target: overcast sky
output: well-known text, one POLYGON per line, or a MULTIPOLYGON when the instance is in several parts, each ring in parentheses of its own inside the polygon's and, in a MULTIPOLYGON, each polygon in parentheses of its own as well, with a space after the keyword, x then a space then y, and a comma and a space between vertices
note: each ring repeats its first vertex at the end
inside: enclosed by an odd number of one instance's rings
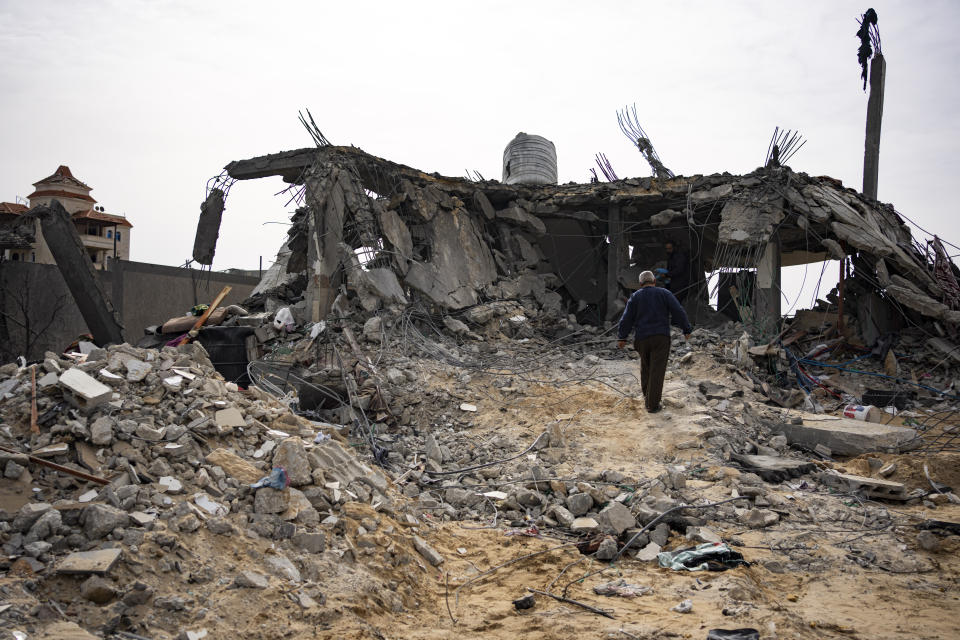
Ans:
MULTIPOLYGON (((862 91, 857 60, 856 20, 871 4, 830 0, 821 2, 413 2, 69 2, 0 0, 0 201, 28 195, 34 183, 65 163, 109 212, 125 214, 133 224, 131 259, 176 266, 189 259, 205 182, 231 160, 311 145, 296 112, 308 106, 328 139, 427 171, 462 176, 468 168, 499 179, 503 147, 519 131, 543 135, 556 143, 561 181, 587 182, 595 152, 604 151, 621 177, 651 175, 648 165, 618 130, 615 110, 633 102, 664 163, 676 173, 748 172, 761 165, 774 125, 800 130, 809 141, 790 163, 795 170, 838 178, 847 186, 861 187, 866 94, 862 91)), ((923 226, 958 244, 952 188, 958 173, 958 2, 875 2, 887 68, 878 196, 923 226)), ((261 255, 266 267, 286 234, 286 198, 273 196, 285 183, 276 178, 235 184, 227 203, 214 268, 256 268, 261 255)))

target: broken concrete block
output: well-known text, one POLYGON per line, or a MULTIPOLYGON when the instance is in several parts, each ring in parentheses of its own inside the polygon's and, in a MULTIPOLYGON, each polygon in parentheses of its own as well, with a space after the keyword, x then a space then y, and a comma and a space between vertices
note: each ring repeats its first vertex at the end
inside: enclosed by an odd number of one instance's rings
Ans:
POLYGON ((898 500, 905 500, 909 498, 904 484, 881 479, 877 479, 854 475, 829 472, 824 472, 819 475, 820 481, 830 486, 853 492, 861 492, 870 497, 898 500))
POLYGON ((51 372, 37 379, 37 387, 41 389, 54 385, 59 381, 59 377, 57 373, 51 372))
POLYGON ((99 539, 109 534, 118 528, 127 526, 129 522, 129 516, 126 511, 102 504, 93 504, 86 508, 82 514, 85 535, 91 539, 99 539))
POLYGON ((939 551, 941 545, 940 538, 935 534, 933 532, 924 530, 919 532, 917 535, 917 542, 919 547, 924 550, 930 552, 935 552, 939 551))
POLYGON ((255 513, 276 514, 283 513, 287 508, 287 501, 284 491, 265 487, 258 489, 255 496, 254 509, 255 513))
POLYGON ((122 554, 121 548, 112 548, 92 551, 72 553, 63 560, 57 568, 58 573, 67 574, 96 574, 103 575, 110 571, 122 554))
POLYGON ((742 514, 739 518, 740 522, 752 528, 763 528, 771 526, 775 524, 779 521, 779 515, 772 511, 764 509, 750 509, 742 514))
POLYGON ((658 555, 661 551, 662 547, 655 542, 651 542, 642 549, 638 551, 635 557, 638 561, 648 562, 657 560, 658 555))
POLYGON ((124 362, 124 366, 127 371, 126 380, 133 382, 138 382, 143 380, 152 370, 152 366, 148 363, 139 360, 135 358, 130 358, 124 362))
POLYGON ((456 335, 466 335, 471 333, 469 327, 461 321, 455 318, 446 315, 443 319, 444 326, 450 331, 456 335))
POLYGON ((36 450, 32 452, 32 455, 36 457, 47 458, 52 458, 69 453, 70 447, 68 443, 56 443, 36 450))
POLYGON ((244 418, 241 412, 235 407, 230 407, 225 409, 219 410, 215 413, 215 421, 218 427, 225 428, 241 427, 245 426, 244 418))
POLYGON ((597 519, 603 531, 619 535, 624 531, 632 527, 636 526, 636 521, 629 508, 618 502, 612 502, 600 512, 597 519))
POLYGON ((150 425, 143 423, 136 425, 135 434, 140 438, 149 442, 158 442, 162 440, 164 436, 165 428, 156 428, 150 425))
MULTIPOLYGON (((363 274, 362 287, 386 306, 394 304, 404 305, 408 303, 402 287, 399 282, 395 273, 391 269, 377 268, 358 272, 358 275, 363 274)), ((374 311, 375 306, 367 310, 374 311)))
POLYGON ((266 557, 265 563, 274 575, 280 578, 287 580, 291 582, 298 583, 302 581, 302 577, 300 572, 286 556, 277 555, 266 557))
POLYGON ((218 466, 228 475, 245 484, 253 484, 264 474, 250 463, 232 452, 222 448, 218 448, 205 456, 205 462, 210 465, 218 466))
POLYGON ((380 342, 382 338, 382 319, 378 316, 372 316, 364 322, 362 334, 365 340, 376 343, 380 342))
POLYGON ((241 572, 236 576, 232 586, 240 588, 266 589, 269 585, 269 581, 267 577, 257 572, 247 570, 241 572))
POLYGON ((571 526, 575 519, 574 515, 567 509, 559 505, 553 505, 548 512, 561 526, 566 527, 571 526))
POLYGON ((392 367, 387 369, 386 376, 388 380, 391 384, 397 385, 406 383, 407 381, 406 375, 398 369, 392 367))
POLYGON ((32 525, 24 538, 25 543, 44 540, 55 534, 61 525, 62 521, 62 517, 59 511, 54 508, 42 514, 32 525))
POLYGON ((444 557, 431 547, 427 542, 417 535, 413 535, 413 542, 414 546, 418 552, 422 556, 433 566, 438 566, 444 562, 444 557))
POLYGON ((599 560, 606 561, 612 560, 616 556, 618 549, 616 541, 609 537, 607 537, 602 540, 595 553, 595 557, 599 560))
POLYGON ((764 481, 775 483, 811 472, 816 469, 815 465, 809 461, 763 455, 732 454, 731 459, 741 464, 747 472, 757 473, 764 481))
POLYGON ((812 448, 819 444, 829 447, 834 454, 854 456, 877 451, 901 452, 916 448, 920 442, 915 430, 907 428, 860 421, 844 418, 817 418, 805 416, 801 425, 783 423, 780 428, 791 442, 812 448))
POLYGON ((588 493, 582 492, 569 495, 566 499, 566 505, 570 512, 575 516, 581 516, 587 513, 593 506, 594 502, 592 497, 588 493))
POLYGON ((134 511, 129 514, 131 520, 137 525, 144 526, 156 520, 157 515, 140 511, 134 511))
POLYGON ((443 460, 443 455, 434 435, 431 433, 425 437, 425 452, 426 458, 440 464, 443 460))
POLYGON ((689 526, 686 531, 686 538, 689 540, 700 543, 718 543, 722 542, 720 537, 714 530, 701 526, 689 526))
POLYGON ((533 231, 538 235, 542 235, 546 233, 546 226, 539 218, 527 212, 518 206, 514 205, 495 212, 497 218, 508 220, 517 224, 528 228, 533 231))
POLYGON ((108 416, 103 416, 94 421, 90 428, 91 441, 94 445, 103 446, 111 444, 113 437, 113 430, 114 420, 108 416))
POLYGON ((157 482, 158 490, 164 493, 177 494, 181 492, 183 488, 182 483, 177 479, 171 476, 161 476, 157 482))
POLYGON ((579 517, 574 520, 570 527, 571 531, 575 533, 591 533, 599 530, 600 526, 597 521, 592 518, 586 517, 579 517))
POLYGON ((44 514, 53 509, 52 505, 48 503, 34 503, 30 502, 23 505, 18 511, 16 516, 11 524, 12 531, 26 531, 44 514))
POLYGON ((273 459, 273 467, 283 467, 286 473, 291 486, 304 486, 312 483, 311 467, 302 440, 297 437, 285 438, 277 447, 273 459))
POLYGON ((325 548, 326 539, 324 533, 299 532, 293 536, 291 540, 293 544, 304 551, 311 553, 322 553, 325 548))
POLYGON ((88 413, 98 406, 110 401, 113 391, 108 387, 77 368, 71 368, 60 375, 59 382, 65 393, 67 399, 80 410, 88 413))
POLYGON ((108 603, 116 597, 117 593, 112 584, 100 576, 92 575, 81 585, 81 597, 96 604, 104 605, 108 603))

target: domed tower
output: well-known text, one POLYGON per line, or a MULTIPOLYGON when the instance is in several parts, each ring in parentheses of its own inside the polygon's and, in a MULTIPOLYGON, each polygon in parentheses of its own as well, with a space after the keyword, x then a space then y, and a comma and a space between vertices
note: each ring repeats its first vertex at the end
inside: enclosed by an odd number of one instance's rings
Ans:
POLYGON ((92 188, 74 177, 68 166, 60 165, 54 174, 33 184, 35 191, 28 196, 30 208, 43 204, 47 204, 54 199, 58 200, 68 212, 72 214, 89 210, 96 204, 96 200, 89 195, 92 188))

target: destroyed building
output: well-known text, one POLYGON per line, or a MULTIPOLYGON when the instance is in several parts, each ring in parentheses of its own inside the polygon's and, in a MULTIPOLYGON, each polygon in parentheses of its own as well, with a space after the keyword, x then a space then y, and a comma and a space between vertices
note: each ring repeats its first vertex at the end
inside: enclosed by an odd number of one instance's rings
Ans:
MULTIPOLYGON (((812 178, 772 164, 745 176, 658 177, 589 184, 509 183, 529 171, 507 153, 503 183, 433 176, 345 147, 324 146, 231 163, 207 192, 195 241, 196 260, 209 265, 233 180, 283 175, 300 205, 277 261, 242 305, 225 303, 226 286, 201 316, 170 317, 133 346, 83 344, 40 360, 0 365, 0 547, 0 628, 31 637, 77 638, 332 637, 703 637, 760 637, 897 637, 904 616, 922 620, 927 637, 950 637, 957 626, 948 615, 958 565, 960 421, 952 386, 959 370, 949 359, 956 311, 947 295, 954 270, 912 243, 897 213, 826 178, 812 178), (688 342, 674 341, 660 414, 644 412, 633 358, 607 334, 640 270, 657 262, 665 239, 697 247, 695 292, 686 303, 699 322, 688 342), (783 327, 778 308, 780 266, 851 255, 843 289, 783 327), (729 306, 719 313, 707 307, 706 272, 726 276, 729 306), (887 386, 873 409, 857 405, 870 393, 853 376, 887 386), (877 602, 895 589, 899 606, 878 611, 877 602), (906 400, 901 392, 912 374, 916 393, 906 400)), ((47 226, 71 224, 67 213, 55 204, 35 211, 47 226)))
MULTIPOLYGON (((364 153, 357 148, 326 145, 232 162, 225 167, 226 183, 279 175, 297 191, 300 204, 287 240, 254 294, 269 311, 292 302, 300 320, 315 322, 326 318, 341 300, 354 296, 366 311, 405 305, 415 298, 444 313, 459 312, 485 301, 530 298, 560 322, 574 314, 579 322, 598 325, 616 320, 628 293, 637 287, 637 273, 665 257, 661 246, 669 240, 688 248, 694 277, 690 308, 695 322, 708 316, 706 272, 720 272, 719 306, 744 323, 757 342, 771 342, 781 331, 780 267, 848 258, 851 265, 832 314, 837 329, 863 335, 867 346, 900 327, 905 319, 936 324, 941 335, 955 332, 960 315, 956 270, 937 241, 925 248, 914 240, 906 223, 892 206, 871 200, 831 178, 807 176, 773 162, 743 177, 727 174, 638 178, 591 184, 525 184, 509 180, 509 163, 505 162, 504 182, 470 180, 427 173, 364 153)), ((224 203, 222 188, 211 189, 203 211, 218 211, 212 233, 198 229, 196 260, 209 264, 224 203)))

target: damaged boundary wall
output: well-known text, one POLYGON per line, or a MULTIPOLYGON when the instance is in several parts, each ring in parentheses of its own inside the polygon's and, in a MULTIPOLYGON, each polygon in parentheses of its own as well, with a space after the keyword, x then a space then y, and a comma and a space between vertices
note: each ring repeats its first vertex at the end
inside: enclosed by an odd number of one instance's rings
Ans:
MULTIPOLYGON (((209 301, 222 286, 229 285, 234 288, 227 300, 227 304, 239 302, 253 291, 258 278, 224 273, 203 273, 198 270, 128 261, 111 260, 109 270, 97 271, 96 275, 125 328, 124 337, 134 343, 144 335, 144 328, 171 317, 181 316, 194 305, 209 301)), ((23 262, 5 262, 0 269, 0 308, 8 317, 6 324, 7 358, 12 359, 20 354, 31 360, 42 357, 45 351, 59 352, 89 330, 58 267, 54 265, 23 262)))
MULTIPOLYGON (((708 296, 704 272, 751 269, 756 282, 749 300, 755 337, 774 338, 780 329, 780 267, 853 256, 853 281, 846 294, 865 302, 859 309, 897 306, 920 320, 939 321, 954 328, 960 319, 957 298, 949 293, 956 284, 957 268, 934 269, 931 260, 892 206, 870 200, 829 177, 811 177, 774 164, 742 176, 722 174, 664 178, 635 178, 606 183, 550 185, 505 184, 428 174, 366 153, 356 147, 322 146, 233 161, 224 168, 233 181, 279 176, 297 188, 300 206, 275 265, 266 273, 247 304, 262 302, 268 311, 289 303, 304 321, 319 321, 336 309, 338 296, 352 291, 367 311, 405 305, 417 299, 447 314, 490 300, 534 297, 544 312, 562 318, 574 313, 580 323, 599 324, 616 318, 642 270, 665 258, 662 247, 667 240, 689 248, 694 289, 686 306, 705 309, 708 296)), ((222 211, 224 192, 214 188, 203 206, 222 211)))

